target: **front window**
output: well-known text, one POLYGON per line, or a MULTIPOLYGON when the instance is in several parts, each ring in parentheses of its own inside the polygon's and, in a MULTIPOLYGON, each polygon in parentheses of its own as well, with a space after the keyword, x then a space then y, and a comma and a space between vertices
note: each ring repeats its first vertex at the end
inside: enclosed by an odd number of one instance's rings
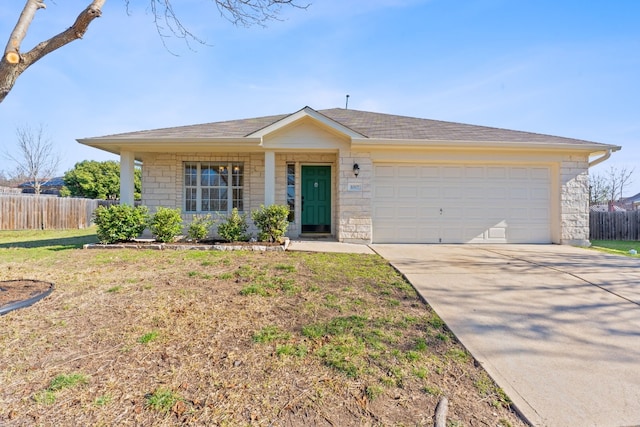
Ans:
POLYGON ((240 211, 244 211, 243 200, 244 167, 242 163, 227 163, 192 162, 184 164, 185 208, 186 212, 230 212, 232 208, 236 208, 240 211))

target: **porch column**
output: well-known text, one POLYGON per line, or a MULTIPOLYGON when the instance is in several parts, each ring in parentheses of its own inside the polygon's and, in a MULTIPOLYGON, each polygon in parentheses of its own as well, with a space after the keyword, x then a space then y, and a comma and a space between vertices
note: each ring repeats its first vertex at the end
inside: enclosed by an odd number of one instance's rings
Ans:
POLYGON ((125 204, 132 206, 134 205, 134 165, 135 157, 133 152, 125 151, 120 152, 120 203, 124 205, 125 204))
POLYGON ((276 178, 275 167, 275 152, 271 151, 266 151, 265 155, 264 190, 264 205, 269 206, 275 204, 275 182, 276 178))

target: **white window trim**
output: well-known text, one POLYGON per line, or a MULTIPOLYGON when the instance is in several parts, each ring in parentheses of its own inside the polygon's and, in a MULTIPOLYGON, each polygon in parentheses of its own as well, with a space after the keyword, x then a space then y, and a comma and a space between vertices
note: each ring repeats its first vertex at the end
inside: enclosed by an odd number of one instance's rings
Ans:
MULTIPOLYGON (((190 214, 211 213, 231 213, 233 208, 234 194, 235 189, 242 189, 242 203, 244 209, 244 189, 245 173, 244 162, 206 161, 185 161, 182 166, 183 182, 183 208, 185 212, 190 214), (204 164, 214 164, 226 166, 229 172, 227 186, 227 211, 217 211, 213 210, 205 211, 201 210, 202 204, 202 191, 203 187, 201 184, 201 166, 204 164), (184 181, 185 168, 189 165, 196 165, 196 186, 188 186, 184 181), (196 188, 196 210, 187 210, 187 189, 196 188), (243 186, 233 186, 233 169, 234 165, 242 167, 243 182, 243 186)), ((205 186, 205 188, 216 188, 214 187, 205 186)))

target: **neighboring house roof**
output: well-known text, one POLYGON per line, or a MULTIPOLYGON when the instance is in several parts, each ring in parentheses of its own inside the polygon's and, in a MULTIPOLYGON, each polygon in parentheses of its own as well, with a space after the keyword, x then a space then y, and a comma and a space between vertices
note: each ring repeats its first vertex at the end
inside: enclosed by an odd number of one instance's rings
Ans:
POLYGON ((621 198, 620 201, 622 203, 630 203, 628 204, 636 203, 640 203, 640 193, 637 194, 633 196, 621 198))
MULTIPOLYGON (((50 187, 61 187, 65 185, 63 177, 55 177, 48 180, 43 179, 40 182, 41 187, 45 188, 50 187)), ((17 186, 20 188, 34 188, 34 181, 28 181, 22 183, 17 186)))
POLYGON ((392 145, 402 143, 410 145, 440 144, 445 145, 467 144, 492 146, 497 145, 528 146, 568 148, 594 152, 611 150, 616 151, 621 147, 582 140, 513 130, 402 116, 338 108, 316 111, 308 106, 295 113, 159 129, 139 131, 77 140, 82 143, 115 152, 120 148, 118 144, 146 141, 201 141, 224 140, 241 142, 259 141, 263 135, 305 117, 309 117, 349 136, 353 142, 363 145, 372 144, 387 144, 392 145))

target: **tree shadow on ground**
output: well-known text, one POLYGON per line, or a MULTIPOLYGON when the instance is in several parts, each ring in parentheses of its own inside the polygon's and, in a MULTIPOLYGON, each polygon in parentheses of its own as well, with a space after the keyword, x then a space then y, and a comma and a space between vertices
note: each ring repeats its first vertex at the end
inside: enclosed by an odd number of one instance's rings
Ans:
POLYGON ((12 242, 0 244, 0 249, 21 248, 35 248, 48 249, 52 251, 57 251, 82 248, 84 244, 96 243, 97 239, 96 235, 86 235, 88 236, 83 236, 63 238, 58 238, 12 242))

